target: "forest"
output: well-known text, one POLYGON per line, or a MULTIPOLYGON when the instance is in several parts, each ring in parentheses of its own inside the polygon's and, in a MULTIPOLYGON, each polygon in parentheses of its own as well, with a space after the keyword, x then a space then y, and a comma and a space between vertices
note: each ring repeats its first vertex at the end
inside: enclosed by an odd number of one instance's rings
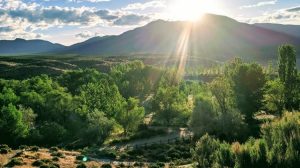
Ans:
MULTIPOLYGON (((182 77, 176 68, 165 68, 145 64, 141 61, 126 61, 113 65, 105 72, 90 68, 75 70, 67 70, 63 73, 55 76, 44 74, 22 79, 0 78, 0 150, 1 154, 9 153, 9 148, 17 149, 21 146, 36 146, 43 148, 59 147, 68 150, 80 150, 86 156, 94 157, 111 156, 115 159, 152 163, 150 167, 163 167, 166 162, 170 167, 189 164, 202 168, 213 167, 217 168, 226 167, 244 168, 251 167, 263 168, 268 167, 297 167, 300 163, 300 74, 297 69, 296 49, 290 45, 283 45, 278 48, 278 66, 270 70, 255 62, 246 62, 239 58, 235 58, 216 68, 217 74, 206 74, 212 76, 214 80, 209 81, 189 80, 182 77), (93 149, 112 144, 125 143, 135 139, 163 134, 164 128, 186 128, 192 133, 191 140, 170 144, 153 145, 146 149, 129 150, 124 152, 112 149, 90 153, 93 149), (168 151, 166 158, 162 156, 155 158, 155 149, 164 152, 168 151), (150 160, 147 155, 150 151, 154 153, 150 160), (158 127, 162 130, 151 130, 152 127, 158 127), (171 148, 175 151, 170 153, 171 148)), ((85 167, 85 162, 81 161, 76 167, 85 167)))

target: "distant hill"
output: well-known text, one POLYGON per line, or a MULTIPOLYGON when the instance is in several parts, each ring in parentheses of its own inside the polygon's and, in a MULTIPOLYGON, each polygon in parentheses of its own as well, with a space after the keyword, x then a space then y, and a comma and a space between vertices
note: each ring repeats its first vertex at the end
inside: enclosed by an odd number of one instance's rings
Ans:
POLYGON ((103 55, 114 56, 148 54, 177 55, 178 52, 182 51, 183 44, 188 54, 193 56, 221 60, 226 60, 229 58, 237 56, 252 60, 257 58, 262 59, 276 58, 277 47, 282 44, 289 43, 298 46, 300 45, 300 38, 284 33, 260 27, 260 26, 243 23, 238 22, 230 18, 223 16, 208 14, 200 22, 192 24, 193 23, 179 21, 175 22, 159 20, 150 23, 146 25, 124 33, 118 36, 109 36, 104 38, 92 39, 69 47, 61 53, 68 53, 84 55, 103 55))
POLYGON ((12 40, 0 40, 0 55, 20 55, 40 53, 58 51, 56 50, 61 50, 66 46, 64 46, 60 44, 54 44, 50 42, 42 40, 27 40, 16 38, 18 39, 12 40))
POLYGON ((277 24, 261 23, 257 23, 253 25, 264 28, 278 32, 287 33, 285 34, 291 35, 297 37, 299 37, 300 39, 300 25, 287 25, 277 24))
POLYGON ((250 24, 242 23, 228 17, 218 15, 206 14, 201 21, 195 23, 180 21, 170 21, 158 20, 141 27, 125 32, 120 35, 99 37, 95 37, 83 42, 67 47, 59 44, 55 44, 41 40, 26 40, 18 39, 10 41, 6 40, 0 41, 0 55, 15 55, 39 53, 76 55, 89 56, 139 56, 156 55, 162 57, 167 57, 179 55, 183 52, 194 58, 207 59, 219 61, 223 61, 235 57, 241 57, 247 60, 268 60, 277 58, 277 50, 278 46, 287 43, 295 45, 299 57, 300 48, 299 26, 264 24, 250 24))

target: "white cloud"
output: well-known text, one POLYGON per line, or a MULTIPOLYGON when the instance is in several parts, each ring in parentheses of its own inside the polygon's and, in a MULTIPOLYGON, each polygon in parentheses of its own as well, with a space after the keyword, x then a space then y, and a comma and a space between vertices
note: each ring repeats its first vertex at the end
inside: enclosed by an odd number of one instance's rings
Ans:
POLYGON ((272 12, 267 12, 262 15, 263 16, 253 18, 249 18, 245 20, 246 22, 253 23, 271 23, 288 24, 292 24, 299 25, 300 21, 300 6, 296 6, 298 7, 294 7, 286 9, 282 9, 272 12))
POLYGON ((0 0, 0 31, 0 38, 3 39, 14 37, 25 38, 34 38, 42 36, 35 33, 38 30, 47 29, 51 27, 62 27, 68 25, 73 25, 81 27, 86 27, 103 26, 107 25, 112 26, 135 26, 150 20, 149 16, 118 10, 113 11, 109 10, 98 10, 94 8, 88 7, 62 7, 54 6, 46 7, 39 4, 33 3, 25 3, 20 0, 0 0))
POLYGON ((261 7, 261 6, 274 5, 276 4, 278 0, 270 0, 272 1, 267 1, 259 2, 255 4, 242 6, 241 5, 240 9, 250 8, 261 7))
POLYGON ((144 10, 148 8, 161 8, 166 7, 166 2, 163 0, 156 0, 152 1, 144 3, 134 3, 130 4, 123 8, 121 9, 124 10, 144 10))
POLYGON ((84 32, 79 33, 75 35, 76 38, 81 39, 87 39, 93 37, 100 36, 104 35, 103 34, 95 32, 88 31, 84 31, 84 32))
POLYGON ((67 1, 80 3, 83 2, 90 2, 95 3, 104 2, 108 2, 112 0, 69 0, 67 1))

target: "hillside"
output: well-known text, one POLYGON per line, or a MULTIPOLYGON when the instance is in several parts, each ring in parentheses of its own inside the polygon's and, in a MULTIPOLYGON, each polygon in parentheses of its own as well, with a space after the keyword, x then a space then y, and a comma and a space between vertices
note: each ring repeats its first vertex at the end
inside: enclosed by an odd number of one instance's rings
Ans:
POLYGON ((89 40, 78 45, 74 45, 69 47, 61 53, 69 53, 85 55, 112 55, 117 56, 121 55, 142 54, 152 54, 175 55, 179 52, 181 43, 188 44, 186 49, 190 55, 205 58, 211 58, 219 60, 226 60, 235 56, 238 56, 246 58, 250 60, 275 58, 278 45, 289 43, 299 46, 300 42, 300 38, 256 26, 238 22, 228 17, 208 14, 199 23, 179 22, 173 22, 160 20, 152 22, 144 26, 124 33, 118 36, 114 36, 103 38, 89 40))
POLYGON ((0 55, 16 55, 31 54, 49 52, 64 49, 62 48, 66 47, 60 44, 55 44, 47 41, 41 40, 26 40, 18 38, 14 40, 0 40, 0 55))
POLYGON ((289 35, 295 36, 296 37, 300 37, 300 25, 287 25, 277 24, 261 23, 257 23, 253 25, 264 28, 275 31, 285 33, 289 35))

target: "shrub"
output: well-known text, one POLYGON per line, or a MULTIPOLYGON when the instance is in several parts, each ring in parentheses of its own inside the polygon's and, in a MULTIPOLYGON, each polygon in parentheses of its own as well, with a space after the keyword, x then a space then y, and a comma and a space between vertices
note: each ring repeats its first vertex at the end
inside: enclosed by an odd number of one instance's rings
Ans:
POLYGON ((59 157, 56 157, 56 156, 51 159, 54 161, 59 161, 59 157))
POLYGON ((35 152, 39 151, 39 147, 37 146, 32 146, 30 150, 35 152))
POLYGON ((23 155, 25 153, 22 151, 18 152, 17 152, 14 157, 19 157, 23 155))
POLYGON ((165 167, 165 164, 160 162, 152 164, 151 165, 150 163, 149 168, 161 168, 165 167))
POLYGON ((212 167, 212 166, 214 162, 214 158, 213 156, 215 151, 219 148, 220 144, 219 141, 214 139, 207 134, 200 138, 200 139, 196 144, 196 146, 194 150, 192 151, 194 160, 198 163, 198 167, 212 167))
POLYGON ((95 153, 99 156, 97 157, 102 157, 110 159, 116 159, 117 155, 115 150, 109 149, 105 149, 103 150, 98 151, 95 153))
POLYGON ((103 168, 111 168, 113 167, 109 164, 104 164, 100 167, 103 168))
POLYGON ((87 167, 84 163, 80 163, 79 166, 78 164, 76 168, 87 168, 87 167))
POLYGON ((28 146, 26 145, 20 145, 19 148, 21 150, 27 150, 28 148, 28 146))
POLYGON ((33 162, 32 165, 33 166, 37 167, 41 166, 45 164, 44 161, 40 160, 37 160, 33 162))
POLYGON ((6 149, 0 149, 0 154, 7 154, 11 151, 10 150, 6 149))
POLYGON ((78 160, 82 161, 85 156, 83 155, 77 155, 76 158, 76 160, 78 160))
POLYGON ((55 152, 51 153, 51 156, 54 156, 62 158, 64 157, 64 154, 60 152, 55 152))
POLYGON ((5 166, 9 167, 20 166, 24 164, 23 160, 21 159, 23 158, 15 158, 11 159, 11 161, 5 166))
POLYGON ((300 112, 294 112, 292 113, 286 112, 282 118, 278 120, 264 126, 262 130, 263 134, 263 138, 265 141, 268 153, 268 159, 270 166, 289 167, 297 167, 297 165, 300 165, 300 112))
POLYGON ((51 146, 50 151, 57 151, 55 152, 59 151, 59 148, 57 147, 52 147, 51 146))
POLYGON ((11 152, 11 148, 7 145, 5 144, 1 144, 0 147, 0 154, 9 154, 7 153, 11 152))

